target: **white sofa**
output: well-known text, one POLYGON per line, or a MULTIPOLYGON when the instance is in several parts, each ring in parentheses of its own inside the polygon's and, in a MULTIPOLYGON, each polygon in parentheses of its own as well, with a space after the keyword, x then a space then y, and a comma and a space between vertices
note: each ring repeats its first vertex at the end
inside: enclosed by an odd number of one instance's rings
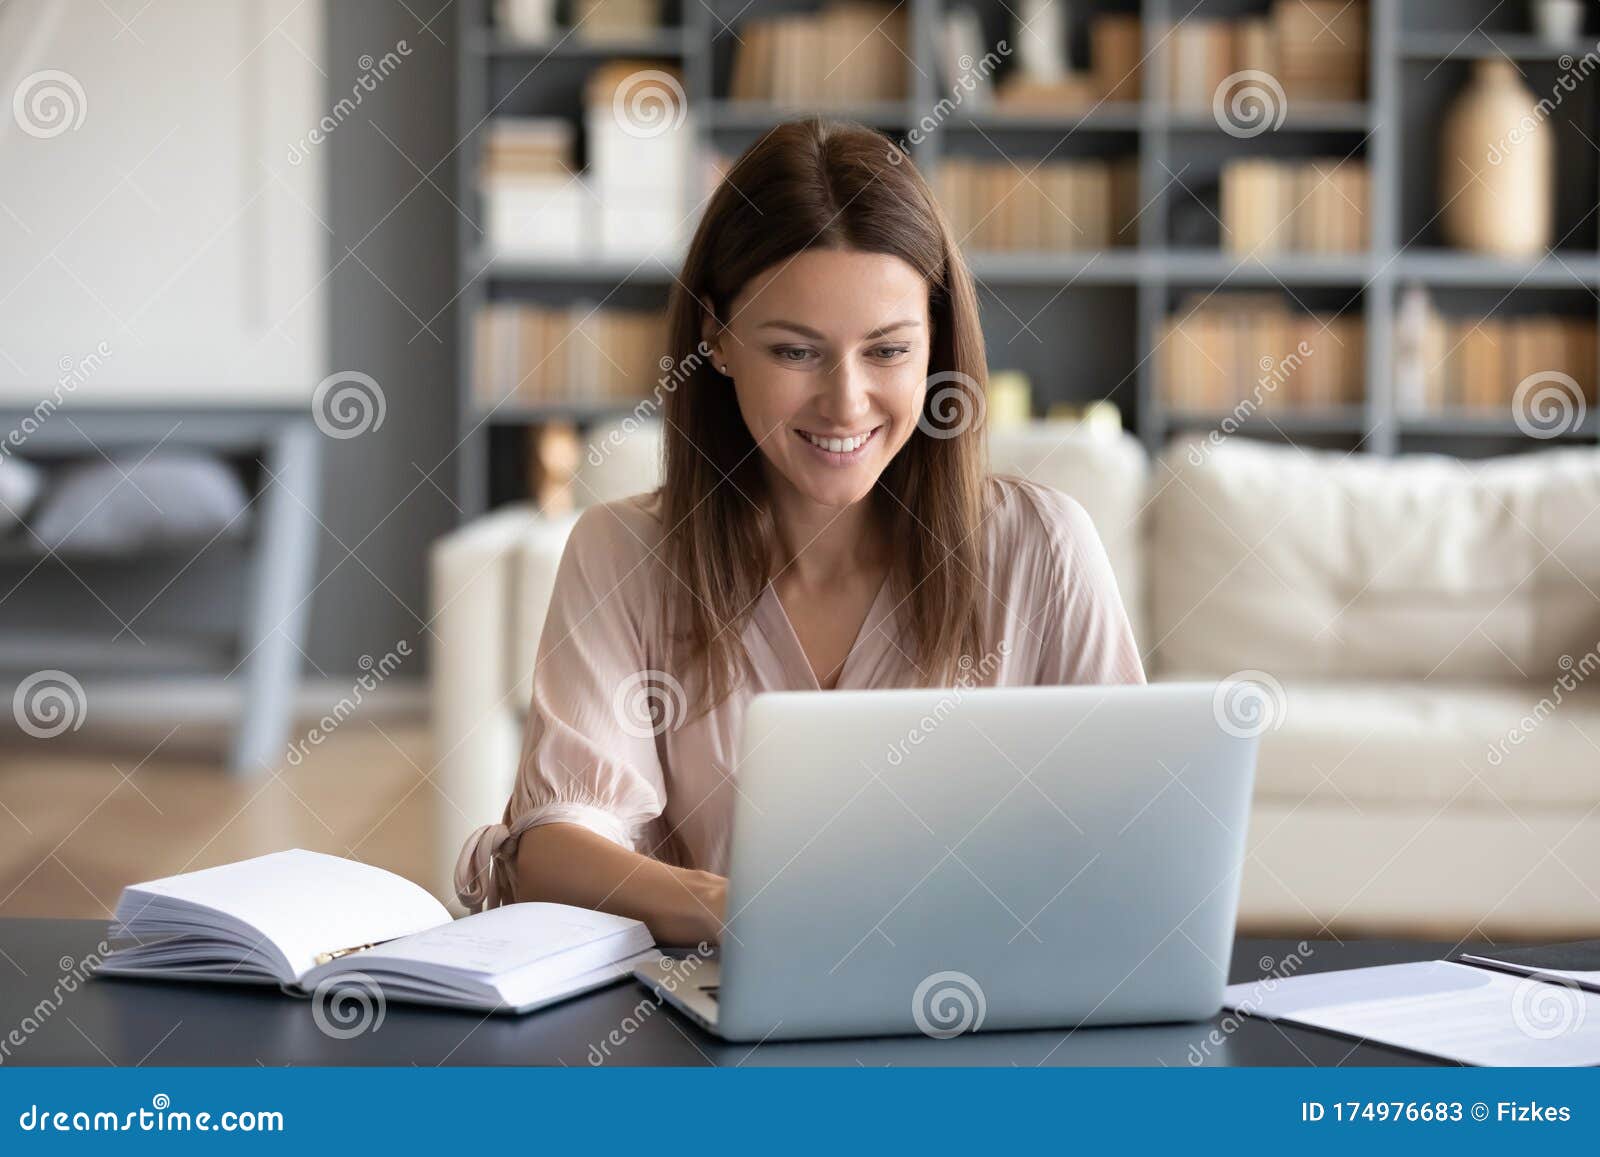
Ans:
MULTIPOLYGON (((991 467, 1056 486, 1085 505, 1107 546, 1152 680, 1253 673, 1282 692, 1272 729, 1263 734, 1240 912, 1242 928, 1264 932, 1539 937, 1600 935, 1600 457, 1595 450, 1551 451, 1475 464, 1430 455, 1388 459, 1231 441, 1177 444, 1152 463, 1134 439, 1040 423, 991 434, 991 467)), ((533 656, 570 518, 546 519, 525 506, 501 509, 440 540, 432 553, 436 782, 452 803, 443 805, 437 890, 449 896, 449 864, 470 828, 499 818, 515 769, 533 656)), ((649 426, 620 438, 599 438, 575 485, 585 504, 652 488, 658 476, 658 437, 649 426)))

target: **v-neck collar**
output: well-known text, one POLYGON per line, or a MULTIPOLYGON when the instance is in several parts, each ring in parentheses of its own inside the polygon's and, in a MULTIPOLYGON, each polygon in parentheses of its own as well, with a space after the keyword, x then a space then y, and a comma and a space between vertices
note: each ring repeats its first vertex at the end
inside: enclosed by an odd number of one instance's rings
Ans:
MULTIPOLYGON (((769 578, 758 605, 758 617, 767 636, 784 665, 790 689, 816 691, 823 690, 773 583, 769 578)), ((887 573, 848 651, 833 689, 842 690, 851 684, 865 660, 862 653, 877 628, 890 614, 890 582, 887 573)))

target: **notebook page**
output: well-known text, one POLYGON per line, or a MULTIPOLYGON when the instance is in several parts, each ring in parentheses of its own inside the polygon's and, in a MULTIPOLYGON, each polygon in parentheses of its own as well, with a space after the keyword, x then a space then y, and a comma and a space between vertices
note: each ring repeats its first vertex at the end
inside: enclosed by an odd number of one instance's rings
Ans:
POLYGON ((1267 1018, 1285 1020, 1474 1065, 1505 1066, 1600 1065, 1600 994, 1438 960, 1305 975, 1274 981, 1270 992, 1262 981, 1228 986, 1224 1006, 1267 1018))
POLYGON ((296 977, 314 966, 317 953, 396 938, 451 921, 449 912, 427 891, 400 876, 354 860, 294 848, 234 863, 139 884, 126 889, 119 910, 135 921, 146 897, 166 897, 221 911, 251 926, 283 953, 296 977))
POLYGON ((645 927, 636 920, 564 905, 545 903, 518 903, 491 909, 437 926, 358 955, 357 967, 385 958, 432 965, 483 978, 497 977, 545 962, 556 967, 559 955, 603 941, 613 944, 616 960, 648 947, 652 942, 645 927))

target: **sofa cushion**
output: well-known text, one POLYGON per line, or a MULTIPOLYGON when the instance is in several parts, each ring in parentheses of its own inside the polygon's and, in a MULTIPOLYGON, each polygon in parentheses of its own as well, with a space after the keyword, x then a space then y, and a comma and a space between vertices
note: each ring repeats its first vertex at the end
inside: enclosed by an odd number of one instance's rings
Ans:
POLYGON ((993 473, 1018 475, 1064 492, 1084 506, 1106 548, 1135 637, 1143 652, 1148 643, 1145 633, 1145 595, 1142 564, 1142 519, 1148 476, 1148 460, 1138 440, 1125 433, 1104 434, 1087 432, 1069 423, 1033 422, 1022 425, 995 427, 989 437, 989 465, 993 473))
POLYGON ((655 489, 660 484, 662 473, 662 446, 661 422, 656 418, 631 415, 595 428, 588 437, 574 477, 573 492, 575 505, 583 507, 605 503, 655 489))
POLYGON ((1600 654, 1589 652, 1557 683, 1286 680, 1264 691, 1274 702, 1263 720, 1255 790, 1256 798, 1358 810, 1400 804, 1421 805, 1432 811, 1442 807, 1485 806, 1503 814, 1503 805, 1585 809, 1600 805, 1600 654))
POLYGON ((1260 668, 1277 676, 1550 680, 1559 673, 1559 659, 1591 650, 1600 632, 1600 455, 1588 450, 1551 451, 1474 463, 1430 454, 1391 458, 1266 445, 1235 439, 1221 444, 1179 443, 1168 449, 1154 474, 1147 559, 1155 669, 1225 674, 1260 668))
POLYGON ((579 514, 574 513, 563 516, 531 518, 512 556, 514 613, 508 616, 512 636, 508 641, 512 700, 520 712, 526 712, 532 696, 532 674, 540 637, 551 600, 560 559, 579 514))

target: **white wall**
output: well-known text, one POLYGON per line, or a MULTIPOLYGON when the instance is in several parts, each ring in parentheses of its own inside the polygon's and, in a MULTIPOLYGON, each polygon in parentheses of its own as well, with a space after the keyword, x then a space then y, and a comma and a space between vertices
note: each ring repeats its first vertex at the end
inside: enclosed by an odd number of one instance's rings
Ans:
POLYGON ((73 404, 171 402, 226 404, 305 399, 326 373, 326 299, 321 285, 330 265, 323 173, 325 144, 294 165, 290 151, 329 110, 322 60, 326 17, 321 0, 159 0, 140 10, 82 0, 9 0, 0 14, 0 404, 33 404, 64 372, 108 348, 72 391, 73 404), (64 96, 65 104, 41 96, 48 86, 64 96), (33 77, 57 69, 72 80, 33 77))

